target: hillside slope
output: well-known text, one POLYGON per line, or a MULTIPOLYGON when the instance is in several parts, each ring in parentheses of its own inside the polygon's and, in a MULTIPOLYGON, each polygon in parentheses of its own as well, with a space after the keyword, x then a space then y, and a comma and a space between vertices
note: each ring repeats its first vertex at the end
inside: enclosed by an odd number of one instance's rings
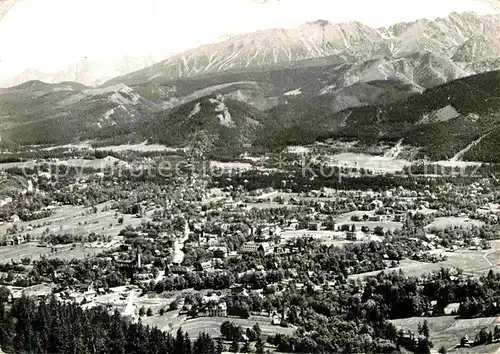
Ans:
POLYGON ((205 140, 207 151, 218 156, 234 157, 241 153, 252 144, 261 128, 265 116, 259 111, 243 103, 226 98, 220 94, 215 96, 205 96, 179 106, 173 109, 155 113, 148 119, 140 122, 140 130, 148 140, 157 142, 172 146, 191 147, 196 144, 201 135, 205 140))
POLYGON ((369 144, 375 144, 381 141, 389 142, 404 139, 405 144, 420 147, 420 157, 426 156, 432 159, 449 159, 473 142, 486 134, 489 134, 468 151, 462 158, 469 159, 474 158, 480 160, 500 160, 500 157, 493 158, 497 149, 495 139, 500 133, 500 70, 463 78, 426 90, 420 94, 415 94, 394 102, 351 108, 329 116, 320 116, 311 121, 305 120, 281 131, 274 131, 258 142, 263 144, 283 146, 299 142, 309 143, 315 140, 328 138, 360 141, 369 144))
POLYGON ((104 138, 127 133, 132 131, 136 122, 146 116, 159 109, 157 105, 143 98, 126 85, 118 85, 97 89, 90 89, 80 84, 74 83, 48 84, 37 81, 32 81, 13 88, 2 90, 0 96, 2 103, 1 108, 0 133, 3 140, 22 145, 33 144, 63 143, 93 138, 104 138))

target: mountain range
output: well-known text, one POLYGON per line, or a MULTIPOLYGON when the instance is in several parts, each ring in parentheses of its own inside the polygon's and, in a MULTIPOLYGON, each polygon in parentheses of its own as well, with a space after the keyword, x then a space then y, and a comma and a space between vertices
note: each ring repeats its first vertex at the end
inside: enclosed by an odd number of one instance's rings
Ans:
POLYGON ((356 22, 337 24, 321 21, 312 22, 290 30, 267 30, 245 35, 229 36, 225 41, 192 49, 146 68, 113 78, 97 87, 90 80, 91 65, 84 63, 58 77, 62 78, 78 74, 87 81, 87 85, 70 81, 55 83, 32 81, 0 91, 0 130, 2 142, 9 141, 15 144, 56 144, 89 139, 113 143, 147 140, 173 146, 186 146, 203 135, 218 156, 234 156, 250 148, 278 149, 288 145, 308 143, 327 138, 357 140, 367 144, 403 140, 431 158, 443 158, 452 156, 476 139, 484 139, 460 158, 467 158, 495 137, 499 107, 495 92, 500 92, 500 15, 453 14, 446 18, 398 24, 388 28, 374 29, 356 22), (449 143, 439 153, 438 141, 449 143), (447 138, 446 131, 456 133, 447 138))
POLYGON ((348 62, 362 63, 368 60, 377 60, 383 72, 386 66, 400 65, 402 67, 386 72, 387 76, 397 75, 408 66, 405 59, 419 53, 431 53, 438 63, 436 71, 443 70, 450 71, 462 76, 479 72, 482 64, 488 70, 498 69, 498 62, 490 61, 498 58, 497 54, 500 40, 500 15, 479 16, 473 13, 453 13, 447 17, 434 20, 420 20, 410 23, 400 23, 387 28, 375 29, 357 22, 335 24, 327 21, 319 21, 307 23, 295 29, 278 29, 264 30, 249 34, 234 36, 223 42, 206 45, 178 54, 147 68, 110 80, 110 84, 120 82, 131 86, 140 83, 162 82, 173 79, 233 70, 251 70, 257 68, 281 66, 307 59, 321 58, 331 56, 342 57, 348 62))
POLYGON ((459 76, 464 76, 499 68, 498 57, 500 49, 500 15, 481 16, 473 13, 453 13, 445 18, 439 18, 433 21, 424 19, 409 23, 401 23, 385 28, 372 28, 359 22, 333 23, 322 20, 307 23, 294 29, 270 29, 248 34, 220 36, 221 42, 201 46, 170 57, 164 50, 142 56, 129 56, 113 61, 98 61, 85 58, 58 73, 44 73, 31 69, 1 83, 3 87, 9 87, 31 80, 38 80, 49 83, 75 81, 90 86, 121 83, 131 85, 165 81, 227 71, 237 71, 288 66, 304 60, 333 56, 344 58, 346 62, 360 64, 369 60, 377 60, 382 72, 389 76, 405 75, 409 65, 405 59, 419 53, 432 53, 433 59, 438 62, 436 71, 445 70, 459 76))
POLYGON ((115 77, 129 73, 152 65, 168 55, 165 51, 160 51, 159 53, 141 56, 125 56, 118 60, 93 60, 85 58, 56 73, 46 73, 31 69, 27 69, 13 77, 0 81, 1 87, 12 87, 28 81, 36 80, 48 83, 56 83, 72 81, 80 83, 89 86, 98 86, 115 77))

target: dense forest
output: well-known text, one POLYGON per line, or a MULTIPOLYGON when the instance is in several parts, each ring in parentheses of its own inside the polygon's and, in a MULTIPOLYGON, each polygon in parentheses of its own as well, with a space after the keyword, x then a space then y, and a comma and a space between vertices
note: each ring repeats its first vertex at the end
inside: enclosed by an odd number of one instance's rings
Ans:
POLYGON ((118 312, 111 314, 104 308, 98 307, 85 311, 75 304, 61 304, 54 298, 37 302, 30 298, 22 297, 8 304, 9 294, 7 288, 1 288, 0 293, 0 345, 3 351, 10 353, 68 353, 89 354, 99 353, 122 354, 126 353, 145 354, 217 353, 222 351, 222 347, 217 345, 207 334, 201 333, 199 338, 192 342, 186 333, 179 329, 175 338, 157 329, 152 329, 139 323, 135 324, 129 323, 122 318, 118 312))

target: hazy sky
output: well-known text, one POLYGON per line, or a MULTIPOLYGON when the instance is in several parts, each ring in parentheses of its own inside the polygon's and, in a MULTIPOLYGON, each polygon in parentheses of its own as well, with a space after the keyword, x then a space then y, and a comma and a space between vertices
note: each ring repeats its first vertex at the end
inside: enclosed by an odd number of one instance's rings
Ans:
MULTIPOLYGON (((248 32, 272 27, 295 27, 307 21, 322 19, 337 22, 356 20, 372 26, 385 26, 402 21, 410 21, 419 18, 430 18, 443 17, 452 12, 474 11, 480 13, 496 12, 492 6, 484 2, 472 0, 269 0, 48 0, 24 0, 17 2, 5 15, 0 22, 0 76, 5 77, 13 76, 28 67, 45 72, 55 72, 86 57, 96 60, 117 59, 125 55, 143 55, 155 50, 177 52, 205 43, 217 41, 222 35, 248 32)), ((4 2, 4 14, 7 3, 17 0, 0 0, 0 6, 4 2)))

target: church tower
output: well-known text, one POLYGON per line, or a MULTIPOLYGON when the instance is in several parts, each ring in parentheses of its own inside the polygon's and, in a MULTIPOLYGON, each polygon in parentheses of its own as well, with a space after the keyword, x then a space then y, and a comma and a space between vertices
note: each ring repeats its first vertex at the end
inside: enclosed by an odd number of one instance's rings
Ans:
POLYGON ((142 267, 141 256, 141 252, 140 245, 137 249, 136 254, 136 266, 137 268, 141 268, 142 267))

